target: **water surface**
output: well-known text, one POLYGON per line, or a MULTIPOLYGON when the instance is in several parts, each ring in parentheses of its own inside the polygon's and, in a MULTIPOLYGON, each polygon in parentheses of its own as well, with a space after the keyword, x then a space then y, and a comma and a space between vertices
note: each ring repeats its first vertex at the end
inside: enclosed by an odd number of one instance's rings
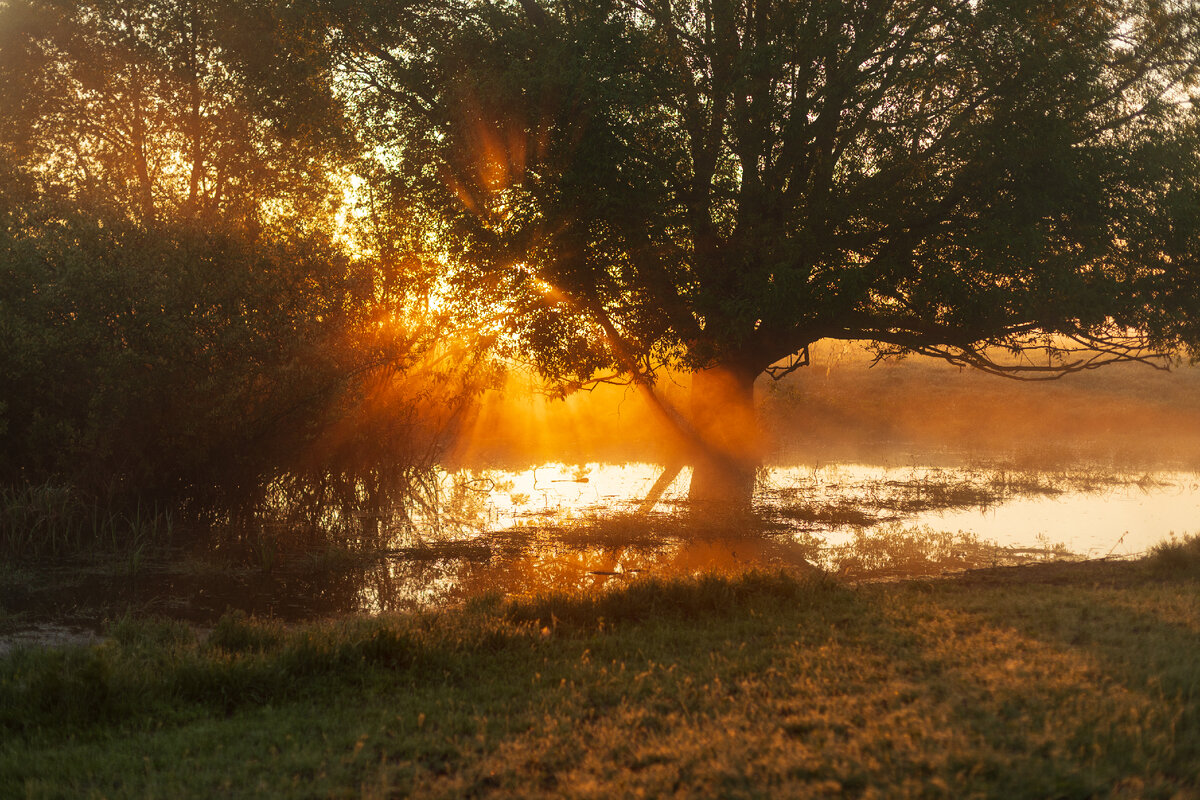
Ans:
POLYGON ((282 540, 264 543, 262 560, 231 564, 193 559, 146 566, 133 573, 68 574, 47 580, 44 590, 28 586, 5 589, 0 605, 28 622, 75 619, 93 625, 129 612, 210 622, 231 610, 295 620, 342 614, 430 607, 484 593, 519 596, 548 591, 577 591, 613 586, 640 577, 740 571, 750 568, 827 571, 848 580, 875 580, 1063 558, 1131 557, 1170 537, 1200 532, 1200 478, 1193 472, 1130 473, 1091 469, 1045 471, 978 466, 941 467, 852 464, 775 466, 761 476, 752 514, 735 517, 689 511, 686 501, 688 471, 682 471, 649 514, 638 510, 662 470, 650 464, 549 464, 527 469, 462 471, 440 475, 437 512, 373 522, 384 537, 368 550, 345 545, 295 552, 282 540))

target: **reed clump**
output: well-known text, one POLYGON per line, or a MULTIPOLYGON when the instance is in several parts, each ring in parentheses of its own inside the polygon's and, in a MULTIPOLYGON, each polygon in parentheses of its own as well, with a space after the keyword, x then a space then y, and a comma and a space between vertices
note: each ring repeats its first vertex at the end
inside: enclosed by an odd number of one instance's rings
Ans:
POLYGON ((96 501, 89 502, 67 483, 45 483, 0 486, 0 555, 15 561, 36 561, 59 559, 72 554, 93 553, 141 554, 149 548, 168 545, 174 538, 176 518, 171 509, 152 504, 135 503, 131 508, 122 508, 96 501))

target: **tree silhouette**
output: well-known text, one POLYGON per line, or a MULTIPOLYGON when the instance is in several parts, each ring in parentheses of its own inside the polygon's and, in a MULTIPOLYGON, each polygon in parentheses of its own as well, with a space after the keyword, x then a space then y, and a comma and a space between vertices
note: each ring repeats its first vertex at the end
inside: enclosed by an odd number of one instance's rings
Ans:
POLYGON ((778 377, 804 364, 808 345, 823 338, 868 340, 881 356, 920 353, 1010 376, 1042 379, 1131 359, 1161 366, 1196 337, 1200 199, 1197 93, 1200 7, 1191 1, 841 0, 611 0, 602 3, 520 1, 358 5, 338 18, 347 94, 374 149, 377 187, 401 222, 427 233, 420 247, 437 251, 463 293, 503 304, 520 347, 546 375, 568 389, 599 380, 631 380, 648 387, 663 366, 693 372, 691 413, 671 416, 692 451, 692 498, 747 499, 759 450, 753 426, 753 382, 764 373, 778 377))
POLYGON ((331 88, 332 74, 312 39, 323 34, 309 27, 283 3, 248 3, 237 0, 15 0, 0 11, 0 136, 9 157, 35 175, 42 191, 119 211, 143 223, 197 219, 260 223, 281 217, 308 218, 327 212, 330 184, 353 146, 331 88))

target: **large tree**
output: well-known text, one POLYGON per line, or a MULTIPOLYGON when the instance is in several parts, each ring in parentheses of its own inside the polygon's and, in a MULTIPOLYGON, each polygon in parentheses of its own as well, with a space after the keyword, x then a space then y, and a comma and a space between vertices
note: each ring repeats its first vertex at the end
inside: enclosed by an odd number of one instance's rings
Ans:
POLYGON ((692 498, 748 498, 759 450, 753 430, 753 383, 763 372, 778 376, 804 363, 809 344, 826 337, 872 341, 880 354, 922 353, 1013 376, 1048 377, 1130 358, 1157 362, 1195 340, 1200 278, 1200 111, 1195 104, 1200 66, 1200 7, 1192 0, 650 0, 477 2, 353 3, 337 20, 347 93, 372 144, 374 178, 398 231, 421 229, 420 247, 437 251, 461 290, 508 313, 520 347, 546 375, 567 387, 621 375, 647 387, 663 365, 693 372, 692 411, 669 418, 692 446, 692 498))
POLYGON ((329 218, 341 197, 331 189, 355 144, 330 86, 333 75, 320 47, 322 34, 286 3, 254 3, 237 0, 13 0, 0 8, 0 153, 34 177, 42 192, 114 211, 143 223, 188 220, 260 225, 281 219, 329 218))

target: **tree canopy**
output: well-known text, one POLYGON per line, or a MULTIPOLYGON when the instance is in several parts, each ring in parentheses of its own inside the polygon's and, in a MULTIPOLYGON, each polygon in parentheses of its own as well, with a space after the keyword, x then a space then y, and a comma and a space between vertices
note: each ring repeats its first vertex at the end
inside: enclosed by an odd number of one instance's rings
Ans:
POLYGON ((281 3, 248 3, 237 0, 13 0, 0 13, 0 136, 8 158, 32 175, 42 192, 105 208, 148 224, 156 221, 190 219, 253 222, 329 215, 330 183, 336 180, 354 145, 331 88, 332 72, 320 46, 323 31, 306 26, 298 12, 281 3))

